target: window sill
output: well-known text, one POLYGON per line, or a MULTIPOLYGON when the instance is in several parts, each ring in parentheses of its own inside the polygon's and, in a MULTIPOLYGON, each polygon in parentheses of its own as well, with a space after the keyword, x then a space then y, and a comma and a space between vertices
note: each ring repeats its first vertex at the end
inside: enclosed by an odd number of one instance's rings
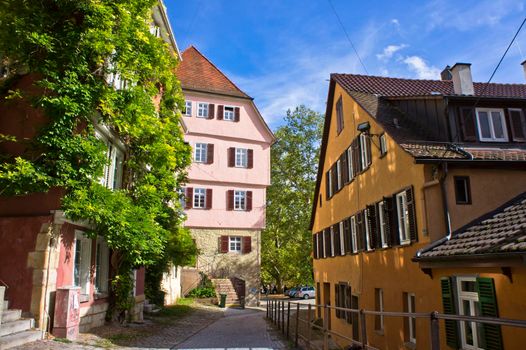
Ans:
POLYGON ((89 302, 90 297, 88 296, 90 295, 85 294, 81 294, 79 298, 80 303, 84 303, 89 302))

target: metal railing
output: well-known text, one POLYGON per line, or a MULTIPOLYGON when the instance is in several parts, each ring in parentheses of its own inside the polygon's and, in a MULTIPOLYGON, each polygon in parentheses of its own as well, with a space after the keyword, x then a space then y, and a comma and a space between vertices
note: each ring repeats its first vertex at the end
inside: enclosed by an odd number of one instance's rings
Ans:
POLYGON ((379 350, 368 344, 366 316, 401 317, 401 318, 428 319, 430 328, 430 350, 440 350, 440 327, 439 320, 448 320, 506 326, 511 327, 526 328, 526 320, 473 316, 442 314, 437 311, 422 313, 375 311, 360 309, 352 309, 332 306, 328 305, 308 304, 292 301, 267 299, 266 316, 288 340, 293 340, 297 348, 300 340, 304 341, 307 349, 315 348, 325 350, 329 350, 329 337, 342 339, 353 345, 357 345, 362 349, 379 350), (359 337, 353 334, 358 340, 330 329, 329 325, 330 309, 341 311, 345 315, 356 314, 359 327, 359 337), (323 325, 316 324, 312 311, 317 309, 323 316, 323 325), (313 330, 317 330, 322 338, 322 346, 317 345, 318 341, 313 338, 313 330), (306 311, 306 318, 300 317, 301 311, 306 311), (300 331, 300 324, 304 324, 304 332, 300 331))

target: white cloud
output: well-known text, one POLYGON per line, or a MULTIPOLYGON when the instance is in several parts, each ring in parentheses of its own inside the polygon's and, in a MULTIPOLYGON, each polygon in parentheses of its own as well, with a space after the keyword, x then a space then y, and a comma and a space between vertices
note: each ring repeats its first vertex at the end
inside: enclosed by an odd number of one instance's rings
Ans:
POLYGON ((398 19, 395 18, 391 20, 391 23, 396 26, 399 26, 400 24, 398 19))
POLYGON ((410 56, 405 58, 403 62, 407 65, 409 69, 417 74, 417 78, 424 79, 439 79, 441 70, 433 66, 429 66, 425 61, 425 60, 418 56, 410 56))
POLYGON ((385 61, 389 59, 398 51, 408 46, 406 44, 402 44, 400 45, 388 45, 388 46, 384 48, 383 53, 375 55, 380 60, 381 60, 385 61))

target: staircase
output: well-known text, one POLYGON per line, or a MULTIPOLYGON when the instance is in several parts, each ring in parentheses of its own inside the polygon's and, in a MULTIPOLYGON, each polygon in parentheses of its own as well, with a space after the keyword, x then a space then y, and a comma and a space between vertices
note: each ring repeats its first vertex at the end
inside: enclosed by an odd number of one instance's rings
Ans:
POLYGON ((21 317, 21 310, 8 310, 8 301, 4 301, 4 310, 1 311, 0 330, 0 350, 9 349, 23 344, 41 339, 42 334, 41 331, 34 329, 34 321, 35 320, 21 317))
POLYGON ((220 300, 220 294, 227 294, 226 303, 227 306, 239 306, 240 302, 238 296, 232 283, 230 279, 211 279, 215 287, 217 299, 220 300))

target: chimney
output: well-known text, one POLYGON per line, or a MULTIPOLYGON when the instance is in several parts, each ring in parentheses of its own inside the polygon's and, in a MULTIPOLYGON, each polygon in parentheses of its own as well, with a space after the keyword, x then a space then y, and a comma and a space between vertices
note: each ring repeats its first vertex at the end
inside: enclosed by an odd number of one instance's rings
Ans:
POLYGON ((522 62, 521 65, 522 65, 525 77, 526 79, 526 60, 522 62))
POLYGON ((470 68, 471 64, 467 63, 456 63, 450 70, 453 82, 454 92, 455 94, 466 95, 474 95, 474 87, 470 68))
POLYGON ((441 80, 451 80, 452 78, 451 72, 450 70, 451 68, 448 64, 441 73, 441 80))

